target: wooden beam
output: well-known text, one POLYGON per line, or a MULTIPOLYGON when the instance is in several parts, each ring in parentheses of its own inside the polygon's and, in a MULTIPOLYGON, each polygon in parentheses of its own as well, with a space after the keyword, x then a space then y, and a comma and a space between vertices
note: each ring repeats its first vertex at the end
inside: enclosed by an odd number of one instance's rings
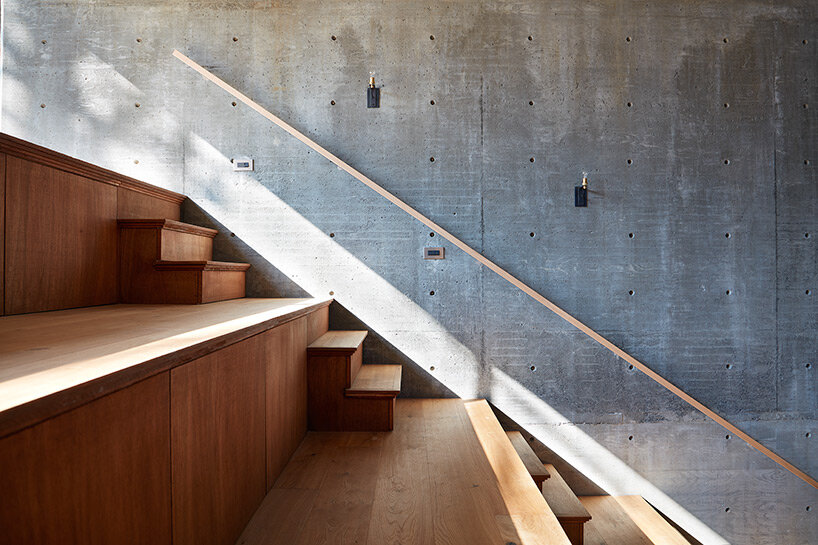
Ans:
POLYGON ((281 119, 183 54, 176 50, 172 54, 207 79, 221 88, 278 126, 414 218, 459 248, 482 265, 486 267, 604 347, 640 371, 733 434, 746 442, 752 447, 818 490, 818 481, 796 467, 760 443, 697 400, 584 324, 554 303, 475 250, 430 219, 422 214, 281 119))

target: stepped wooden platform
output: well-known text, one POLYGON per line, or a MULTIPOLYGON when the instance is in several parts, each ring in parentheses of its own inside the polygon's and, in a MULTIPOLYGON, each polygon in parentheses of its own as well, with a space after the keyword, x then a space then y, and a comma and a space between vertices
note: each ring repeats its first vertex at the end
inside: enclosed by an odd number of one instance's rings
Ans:
POLYGON ((127 303, 155 303, 198 304, 240 298, 245 296, 245 273, 250 264, 212 261, 212 243, 217 231, 168 219, 127 219, 118 221, 119 229, 119 253, 120 301, 127 303))
POLYGON ((0 317, 0 437, 158 373, 247 338, 251 336, 329 305, 330 299, 239 299, 204 305, 111 305, 50 312, 0 317))
POLYGON ((275 483, 236 543, 250 545, 310 545, 322 543, 401 544, 493 545, 511 543, 569 545, 568 539, 485 401, 465 401, 453 399, 398 399, 393 432, 309 432, 275 483))
POLYGON ((317 431, 390 431, 394 425, 395 401, 400 391, 402 369, 400 365, 362 365, 363 342, 367 335, 368 331, 329 331, 307 347, 308 392, 308 415, 309 429, 317 431))

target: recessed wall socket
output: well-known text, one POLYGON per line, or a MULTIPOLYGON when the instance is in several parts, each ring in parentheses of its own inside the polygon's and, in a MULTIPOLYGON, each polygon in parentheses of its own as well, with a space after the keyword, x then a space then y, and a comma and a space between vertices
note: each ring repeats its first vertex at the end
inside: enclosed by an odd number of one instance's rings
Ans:
POLYGON ((445 247, 425 247, 424 250, 424 259, 437 260, 441 259, 445 259, 445 247))
POLYGON ((241 158, 239 159, 233 159, 233 171, 254 171, 254 159, 241 158))

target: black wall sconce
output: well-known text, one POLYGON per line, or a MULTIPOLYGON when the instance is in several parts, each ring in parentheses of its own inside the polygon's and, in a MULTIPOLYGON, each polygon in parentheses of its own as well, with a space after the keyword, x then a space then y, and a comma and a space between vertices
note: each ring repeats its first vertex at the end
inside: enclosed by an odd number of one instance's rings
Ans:
POLYGON ((380 104, 380 89, 375 86, 375 80, 374 76, 371 76, 369 82, 369 86, 367 89, 367 108, 379 108, 380 104))
POLYGON ((575 207, 587 207, 587 196, 588 192, 587 187, 587 177, 583 177, 582 184, 581 186, 575 186, 575 207))

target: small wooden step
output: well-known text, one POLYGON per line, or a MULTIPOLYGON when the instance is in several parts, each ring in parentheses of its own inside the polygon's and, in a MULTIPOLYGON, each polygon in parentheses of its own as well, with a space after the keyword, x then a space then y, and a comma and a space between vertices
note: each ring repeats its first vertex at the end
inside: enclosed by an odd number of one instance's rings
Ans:
POLYGON ((133 219, 118 221, 121 242, 126 252, 123 257, 127 257, 135 251, 141 254, 144 259, 173 261, 194 260, 211 260, 212 254, 213 238, 218 234, 216 230, 197 226, 167 219, 133 219))
POLYGON ((539 488, 543 482, 550 477, 549 473, 545 468, 528 443, 519 431, 506 431, 508 437, 532 478, 539 488))
MULTIPOLYGON (((613 496, 586 496, 578 498, 593 518, 585 524, 585 545, 616 545, 620 544, 635 545, 655 545, 639 528, 613 496)), ((663 542, 656 542, 657 545, 663 542)))
POLYGON ((545 463, 544 467, 552 477, 542 485, 542 495, 556 516, 571 541, 572 545, 584 545, 584 524, 591 520, 591 515, 570 488, 553 465, 545 463))
POLYGON ((243 272, 250 268, 250 264, 212 261, 157 261, 154 265, 155 269, 161 271, 220 271, 243 272))
POLYGON ((360 347, 367 335, 369 331, 329 331, 323 335, 308 346, 308 354, 315 355, 348 355, 353 353, 360 347))
POLYGON ((374 397, 395 397, 400 393, 402 365, 371 365, 363 365, 360 369, 350 388, 346 388, 345 395, 348 397, 369 398, 374 397))
POLYGON ((615 500, 652 543, 664 545, 690 545, 680 532, 670 524, 642 497, 638 495, 631 495, 627 496, 614 496, 615 500))

